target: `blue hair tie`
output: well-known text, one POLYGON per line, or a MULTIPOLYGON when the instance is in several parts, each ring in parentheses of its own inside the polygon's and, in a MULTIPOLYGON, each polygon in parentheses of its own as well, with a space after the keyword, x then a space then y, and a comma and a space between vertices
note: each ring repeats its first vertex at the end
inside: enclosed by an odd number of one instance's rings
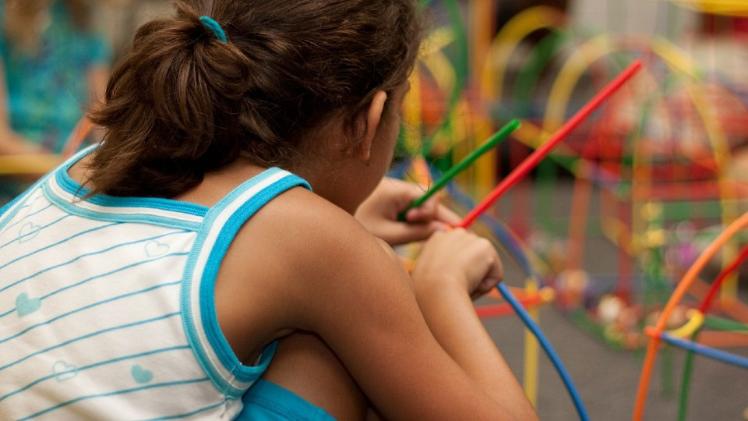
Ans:
POLYGON ((203 26, 207 29, 211 31, 220 42, 226 44, 228 40, 227 36, 224 30, 218 22, 212 18, 208 16, 201 16, 199 19, 203 26))

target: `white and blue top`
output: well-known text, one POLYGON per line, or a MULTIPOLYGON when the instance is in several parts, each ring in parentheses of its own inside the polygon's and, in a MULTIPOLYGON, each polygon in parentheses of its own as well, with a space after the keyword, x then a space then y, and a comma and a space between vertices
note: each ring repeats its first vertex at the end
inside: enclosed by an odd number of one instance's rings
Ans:
POLYGON ((242 411, 241 395, 265 372, 275 351, 275 345, 268 346, 255 367, 243 365, 231 349, 218 324, 214 300, 214 288, 219 266, 240 227, 270 200, 296 186, 310 187, 304 180, 284 170, 271 168, 242 184, 212 208, 159 198, 126 198, 101 195, 82 200, 87 190, 69 177, 68 168, 93 149, 89 148, 59 167, 0 212, 0 419, 39 420, 81 419, 170 419, 191 418, 232 419, 242 411))

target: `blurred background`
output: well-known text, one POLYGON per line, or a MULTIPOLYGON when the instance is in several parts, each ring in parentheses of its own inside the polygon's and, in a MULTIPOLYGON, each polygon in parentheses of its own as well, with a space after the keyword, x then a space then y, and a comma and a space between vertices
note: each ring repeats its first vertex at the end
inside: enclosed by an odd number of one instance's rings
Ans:
MULTIPOLYGON (((564 360, 593 419, 630 420, 641 378, 645 345, 662 332, 646 330, 661 320, 667 332, 733 359, 727 363, 668 346, 661 346, 647 396, 645 419, 748 420, 748 324, 747 287, 748 231, 739 221, 748 211, 748 0, 421 0, 428 22, 426 42, 413 75, 392 175, 422 184, 424 188, 511 119, 519 119, 523 126, 451 184, 443 200, 465 213, 634 59, 643 60, 644 69, 546 158, 526 179, 516 185, 481 219, 476 229, 495 240, 507 264, 507 282, 530 309, 564 360), (684 297, 672 297, 681 281, 688 285, 684 297)), ((101 140, 102 133, 85 118, 86 111, 101 99, 112 67, 127 50, 136 29, 148 20, 171 14, 170 0, 0 0, 0 206, 83 146, 101 140)), ((574 409, 555 371, 498 295, 478 302, 478 310, 544 419, 576 420, 574 409)), ((403 256, 415 255, 418 248, 405 248, 403 256)))

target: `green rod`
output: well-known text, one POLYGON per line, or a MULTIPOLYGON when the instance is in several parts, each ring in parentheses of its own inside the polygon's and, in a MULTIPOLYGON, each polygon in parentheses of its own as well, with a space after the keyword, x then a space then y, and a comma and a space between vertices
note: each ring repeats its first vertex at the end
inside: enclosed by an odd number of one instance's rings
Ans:
MULTIPOLYGON (((686 356, 684 363, 678 406, 678 421, 686 421, 691 380, 693 374, 694 354, 693 350, 689 350, 686 356)), ((690 339, 695 342, 701 329, 699 329, 692 334, 690 339)))
POLYGON ((411 202, 398 216, 399 221, 405 221, 407 212, 422 205, 436 193, 446 186, 453 178, 470 166, 479 158, 494 148, 500 143, 509 137, 515 130, 519 128, 521 123, 518 119, 513 119, 493 135, 487 141, 450 169, 429 189, 420 197, 411 202))
POLYGON ((713 316, 706 316, 704 322, 704 327, 708 328, 722 331, 735 332, 748 332, 748 325, 735 321, 727 319, 717 317, 713 316))

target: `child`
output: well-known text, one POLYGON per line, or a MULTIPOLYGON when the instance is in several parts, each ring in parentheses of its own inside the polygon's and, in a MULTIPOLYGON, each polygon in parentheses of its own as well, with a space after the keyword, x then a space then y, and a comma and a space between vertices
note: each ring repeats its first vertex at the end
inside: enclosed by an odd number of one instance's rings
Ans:
POLYGON ((410 224, 397 224, 395 215, 415 194, 402 184, 381 178, 390 164, 400 120, 399 111, 419 46, 419 21, 413 0, 243 0, 178 2, 178 17, 148 23, 137 32, 131 52, 113 73, 103 107, 93 117, 106 131, 104 144, 79 154, 25 193, 0 215, 0 416, 12 419, 178 419, 319 419, 364 417, 369 406, 386 419, 534 419, 533 410, 477 317, 470 298, 489 291, 502 276, 499 259, 490 243, 462 230, 436 233, 427 241, 411 278, 363 226, 395 243, 427 237, 452 217, 434 205, 408 214, 410 224))

